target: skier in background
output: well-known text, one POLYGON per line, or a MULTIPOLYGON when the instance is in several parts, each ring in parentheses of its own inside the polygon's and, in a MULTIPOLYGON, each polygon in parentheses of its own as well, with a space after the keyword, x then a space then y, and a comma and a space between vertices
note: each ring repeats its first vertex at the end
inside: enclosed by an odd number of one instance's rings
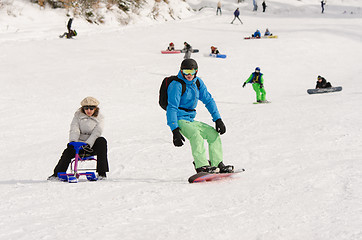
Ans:
POLYGON ((272 36, 272 34, 267 27, 266 30, 264 34, 264 36, 272 36))
POLYGON ((266 92, 264 88, 264 82, 263 75, 260 71, 260 67, 256 67, 255 72, 252 73, 248 79, 244 82, 242 86, 243 88, 245 87, 247 83, 251 83, 255 92, 256 92, 256 101, 259 103, 263 103, 267 102, 266 99, 266 92))
POLYGON ((180 69, 177 76, 179 80, 185 82, 185 91, 182 95, 182 84, 177 81, 172 81, 168 87, 168 104, 166 109, 167 123, 173 134, 173 145, 180 148, 185 140, 184 135, 190 142, 191 148, 194 161, 194 165, 196 172, 210 172, 215 173, 219 172, 224 173, 229 172, 233 172, 234 167, 230 165, 225 166, 223 162, 223 155, 220 134, 226 133, 226 128, 222 120, 215 102, 211 95, 208 91, 205 84, 200 78, 196 76, 198 72, 198 63, 193 59, 186 59, 182 61, 180 69), (195 109, 199 100, 203 102, 211 115, 212 119, 215 123, 215 128, 205 123, 194 120, 196 113, 195 109), (207 158, 204 144, 204 140, 207 140, 209 148, 209 158, 207 158))
POLYGON ((185 52, 184 59, 188 59, 191 58, 191 54, 193 50, 191 45, 186 42, 184 42, 184 47, 183 51, 185 52))
POLYGON ((175 51, 174 43, 172 42, 170 43, 169 44, 169 45, 167 49, 167 51, 175 51))
POLYGON ((217 47, 211 46, 211 54, 219 54, 219 49, 218 51, 217 47))
POLYGON ((322 12, 320 13, 324 13, 324 7, 326 3, 324 0, 322 0, 321 3, 322 12))
POLYGON ((241 22, 242 25, 244 23, 241 21, 239 17, 240 13, 240 12, 238 7, 234 12, 234 18, 231 23, 232 25, 233 23, 236 18, 241 22))
POLYGON ((253 34, 252 33, 252 37, 259 38, 261 37, 261 34, 259 30, 255 30, 257 31, 253 34))
POLYGON ((220 12, 220 16, 221 14, 222 16, 221 5, 222 7, 221 2, 220 0, 217 4, 217 10, 216 14, 217 16, 219 11, 220 12))
POLYGON ((265 11, 267 6, 264 0, 262 4, 263 10, 264 13, 265 11))
POLYGON ((66 36, 66 38, 70 39, 71 38, 74 36, 77 36, 77 34, 76 30, 72 30, 71 27, 73 20, 73 18, 71 18, 68 20, 67 27, 68 32, 63 33, 63 35, 58 36, 61 38, 62 38, 66 36))
POLYGON ((332 86, 330 82, 327 82, 325 78, 319 75, 317 78, 317 83, 315 88, 317 89, 322 88, 331 88, 332 86))
POLYGON ((253 0, 253 7, 254 5, 253 11, 257 11, 258 8, 256 0, 253 0))

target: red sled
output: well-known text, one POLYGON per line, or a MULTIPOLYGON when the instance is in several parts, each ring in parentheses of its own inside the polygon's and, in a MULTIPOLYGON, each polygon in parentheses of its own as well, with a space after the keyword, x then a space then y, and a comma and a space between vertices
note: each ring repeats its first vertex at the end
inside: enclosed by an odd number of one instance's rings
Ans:
POLYGON ((176 50, 172 51, 165 50, 160 52, 163 54, 178 54, 182 52, 180 50, 176 50))
POLYGON ((224 179, 232 176, 238 173, 244 172, 246 170, 244 169, 239 169, 241 170, 236 170, 232 173, 211 173, 203 172, 197 173, 193 175, 188 179, 189 183, 207 182, 211 181, 215 181, 224 179))

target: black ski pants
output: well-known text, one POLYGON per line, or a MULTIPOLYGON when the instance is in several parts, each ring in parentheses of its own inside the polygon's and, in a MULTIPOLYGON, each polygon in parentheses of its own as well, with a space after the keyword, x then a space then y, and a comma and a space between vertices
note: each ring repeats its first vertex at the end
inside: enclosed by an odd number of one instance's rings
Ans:
MULTIPOLYGON (((105 138, 104 137, 100 137, 98 138, 97 138, 92 148, 93 150, 92 155, 96 155, 97 157, 97 165, 96 170, 98 173, 102 173, 109 172, 108 160, 107 153, 107 142, 105 138)), ((57 175, 58 172, 66 172, 72 159, 75 157, 75 151, 73 147, 68 145, 68 147, 64 150, 62 155, 59 161, 54 170, 54 175, 57 175)), ((82 148, 79 152, 80 157, 84 153, 83 149, 82 148)))

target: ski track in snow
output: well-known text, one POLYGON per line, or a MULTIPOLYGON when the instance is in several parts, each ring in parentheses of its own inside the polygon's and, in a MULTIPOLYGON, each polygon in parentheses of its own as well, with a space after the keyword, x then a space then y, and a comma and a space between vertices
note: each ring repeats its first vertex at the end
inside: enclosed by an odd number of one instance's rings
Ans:
MULTIPOLYGON (((75 18, 79 34, 75 40, 58 39, 58 35, 65 31, 65 27, 55 25, 66 20, 60 13, 43 15, 46 25, 23 24, 20 30, 17 19, 0 17, 7 24, 0 27, 1 95, 1 159, 3 170, 0 176, 0 239, 26 240, 79 238, 96 239, 199 239, 306 239, 353 240, 362 239, 362 198, 360 101, 362 95, 360 57, 362 53, 361 36, 361 2, 329 0, 325 15, 319 14, 321 6, 311 1, 270 1, 266 14, 251 12, 251 3, 238 4, 224 0, 223 15, 215 18, 215 11, 210 7, 184 20, 126 27, 93 27, 75 18), (247 170, 232 179, 212 183, 190 184, 186 180, 194 173, 189 142, 179 149, 172 146, 172 134, 166 124, 165 112, 158 106, 158 89, 163 78, 177 73, 184 54, 166 55, 159 54, 172 40, 179 49, 185 40, 201 52, 192 55, 199 63, 199 75, 205 82, 216 101, 228 131, 222 136, 225 163, 247 170), (101 110, 106 118, 105 136, 108 141, 110 170, 108 181, 88 182, 82 178, 78 184, 46 181, 67 143, 70 122, 81 100, 88 95, 99 98, 101 110), (240 87, 257 65, 264 74, 267 97, 272 103, 254 106, 255 96, 251 86, 240 87), (306 89, 314 88, 317 75, 322 75, 335 86, 343 86, 343 91, 336 93, 308 95, 306 89), (279 38, 275 39, 243 40, 257 29, 264 31, 267 26, 279 38), (204 57, 212 45, 217 46, 221 53, 227 54, 226 60, 204 57), (238 5, 241 9, 241 18, 244 24, 230 24, 232 13, 238 5), (341 14, 345 9, 356 14, 341 14)), ((200 101, 197 119, 213 125, 209 114, 200 101)), ((196 9, 205 6, 216 6, 216 1, 188 1, 196 9)))

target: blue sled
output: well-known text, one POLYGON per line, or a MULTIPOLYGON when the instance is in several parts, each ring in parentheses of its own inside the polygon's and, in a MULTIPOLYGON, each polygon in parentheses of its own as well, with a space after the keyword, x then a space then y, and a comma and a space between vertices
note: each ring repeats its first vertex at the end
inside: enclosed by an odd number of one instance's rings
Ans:
MULTIPOLYGON (((76 183, 78 182, 78 178, 73 174, 68 174, 65 172, 59 172, 58 174, 58 178, 62 181, 72 183, 76 183)), ((82 175, 85 175, 88 181, 97 181, 98 179, 95 174, 94 172, 84 172, 86 173, 81 173, 75 174, 79 176, 78 177, 82 175)))

